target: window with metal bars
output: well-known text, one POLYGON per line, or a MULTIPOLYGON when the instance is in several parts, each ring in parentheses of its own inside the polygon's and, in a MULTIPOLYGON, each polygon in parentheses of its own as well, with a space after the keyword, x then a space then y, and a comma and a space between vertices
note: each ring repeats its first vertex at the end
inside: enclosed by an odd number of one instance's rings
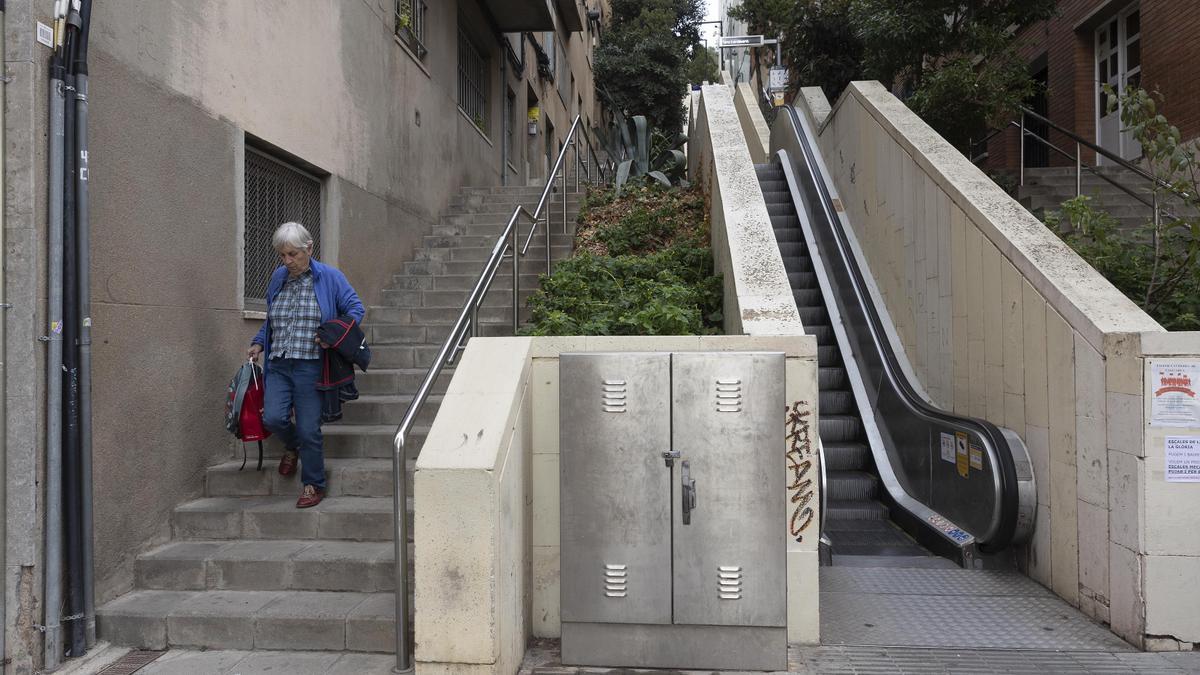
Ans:
POLYGON ((424 60, 428 52, 424 44, 425 34, 426 3, 422 0, 395 0, 395 21, 394 32, 397 38, 411 50, 420 60, 424 60))
POLYGON ((319 257, 322 219, 320 179, 253 147, 245 146, 244 240, 243 247, 245 301, 248 308, 265 308, 266 291, 270 275, 279 264, 278 255, 271 245, 271 238, 279 225, 292 221, 302 223, 314 238, 314 257, 319 257))
POLYGON ((489 125, 488 113, 489 107, 488 60, 464 31, 460 25, 458 32, 458 105, 467 116, 483 133, 487 134, 489 125))

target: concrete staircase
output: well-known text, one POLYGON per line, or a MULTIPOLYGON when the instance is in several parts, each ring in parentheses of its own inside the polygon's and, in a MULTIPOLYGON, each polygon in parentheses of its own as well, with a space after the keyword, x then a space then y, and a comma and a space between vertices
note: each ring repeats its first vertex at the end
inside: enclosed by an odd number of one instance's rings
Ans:
MULTIPOLYGON (((1018 187, 1018 201, 1038 217, 1043 219, 1045 212, 1060 209, 1062 202, 1075 197, 1075 181, 1074 166, 1025 169, 1025 185, 1018 187)), ((1085 170, 1082 176, 1081 185, 1083 194, 1093 197, 1094 204, 1116 218, 1124 229, 1137 228, 1151 218, 1151 209, 1130 195, 1097 176, 1085 170)), ((1124 168, 1100 168, 1102 174, 1135 191, 1150 201, 1149 182, 1124 168)))
MULTIPOLYGON (((466 188, 383 294, 385 305, 369 308, 365 324, 373 355, 370 371, 357 377, 361 398, 345 405, 343 421, 324 427, 329 497, 319 506, 301 511, 293 506, 300 490, 298 475, 286 478, 277 474, 275 461, 264 462, 264 471, 238 470, 240 459, 208 468, 202 497, 179 505, 171 516, 172 541, 137 556, 133 591, 98 609, 99 636, 115 644, 147 649, 196 648, 215 650, 305 650, 394 653, 394 565, 391 466, 391 441, 395 428, 447 335, 496 240, 517 203, 533 210, 541 188, 466 188)), ((480 314, 483 335, 511 335, 512 260, 503 264, 480 314)), ((411 472, 453 370, 445 369, 419 418, 408 454, 411 520, 411 472)), ((561 204, 557 193, 550 246, 555 261, 569 256, 580 194, 568 193, 568 234, 561 234, 561 204)), ((545 267, 545 234, 538 234, 521 264, 522 299, 529 297, 545 267)))

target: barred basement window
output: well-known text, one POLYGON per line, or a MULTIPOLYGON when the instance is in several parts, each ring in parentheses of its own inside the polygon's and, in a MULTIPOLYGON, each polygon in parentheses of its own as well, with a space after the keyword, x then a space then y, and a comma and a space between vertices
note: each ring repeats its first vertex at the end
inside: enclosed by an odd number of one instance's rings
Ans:
POLYGON ((489 125, 488 112, 489 107, 488 86, 488 62, 481 52, 466 34, 460 25, 458 33, 458 100, 460 108, 482 133, 487 134, 489 125))
POLYGON ((318 178, 248 145, 245 150, 244 275, 246 308, 264 308, 269 277, 279 263, 278 255, 271 245, 272 236, 279 225, 291 221, 299 222, 309 230, 314 239, 314 257, 320 257, 321 225, 321 182, 318 178))
POLYGON ((425 32, 426 3, 422 0, 395 0, 395 20, 394 33, 399 40, 415 53, 418 59, 424 60, 428 52, 424 44, 425 32))

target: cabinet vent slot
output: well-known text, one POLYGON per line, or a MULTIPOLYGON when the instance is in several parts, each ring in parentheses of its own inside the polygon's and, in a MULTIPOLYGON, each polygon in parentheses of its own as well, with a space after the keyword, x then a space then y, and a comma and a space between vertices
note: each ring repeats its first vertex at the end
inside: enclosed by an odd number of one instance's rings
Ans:
POLYGON ((742 412, 742 384, 740 379, 728 379, 717 378, 715 389, 715 402, 717 411, 731 413, 742 412))
POLYGON ((742 570, 740 566, 718 566, 718 597, 722 600, 734 600, 741 599, 742 595, 742 570))
POLYGON ((627 383, 625 380, 604 380, 602 388, 602 405, 604 412, 615 413, 626 413, 627 383))
POLYGON ((627 596, 627 580, 628 574, 627 565, 623 564, 605 564, 604 575, 605 596, 612 598, 623 598, 627 596))

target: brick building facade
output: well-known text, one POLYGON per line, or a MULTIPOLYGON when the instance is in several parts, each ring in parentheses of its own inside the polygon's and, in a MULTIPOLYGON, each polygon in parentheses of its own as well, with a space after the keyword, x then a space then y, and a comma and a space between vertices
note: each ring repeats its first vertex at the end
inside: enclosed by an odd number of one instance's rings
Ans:
MULTIPOLYGON (((1200 1, 1179 0, 1059 0, 1057 17, 1018 30, 1019 52, 1030 66, 1030 73, 1044 85, 1044 90, 1026 104, 1029 108, 1042 113, 1054 123, 1129 160, 1140 158, 1140 150, 1129 135, 1121 133, 1118 115, 1105 116, 1099 88, 1104 81, 1122 88, 1129 83, 1163 95, 1162 113, 1189 139, 1200 135, 1200 1)), ((988 141, 985 168, 1016 170, 1019 159, 1018 129, 1010 127, 988 141)), ((1074 158, 1062 156, 1031 140, 1026 141, 1026 166, 1070 165, 1074 158)), ((1074 142, 1064 134, 1032 122, 1029 130, 1041 134, 1068 153, 1074 153, 1074 142)), ((1095 154, 1084 150, 1083 161, 1093 163, 1095 154)))

